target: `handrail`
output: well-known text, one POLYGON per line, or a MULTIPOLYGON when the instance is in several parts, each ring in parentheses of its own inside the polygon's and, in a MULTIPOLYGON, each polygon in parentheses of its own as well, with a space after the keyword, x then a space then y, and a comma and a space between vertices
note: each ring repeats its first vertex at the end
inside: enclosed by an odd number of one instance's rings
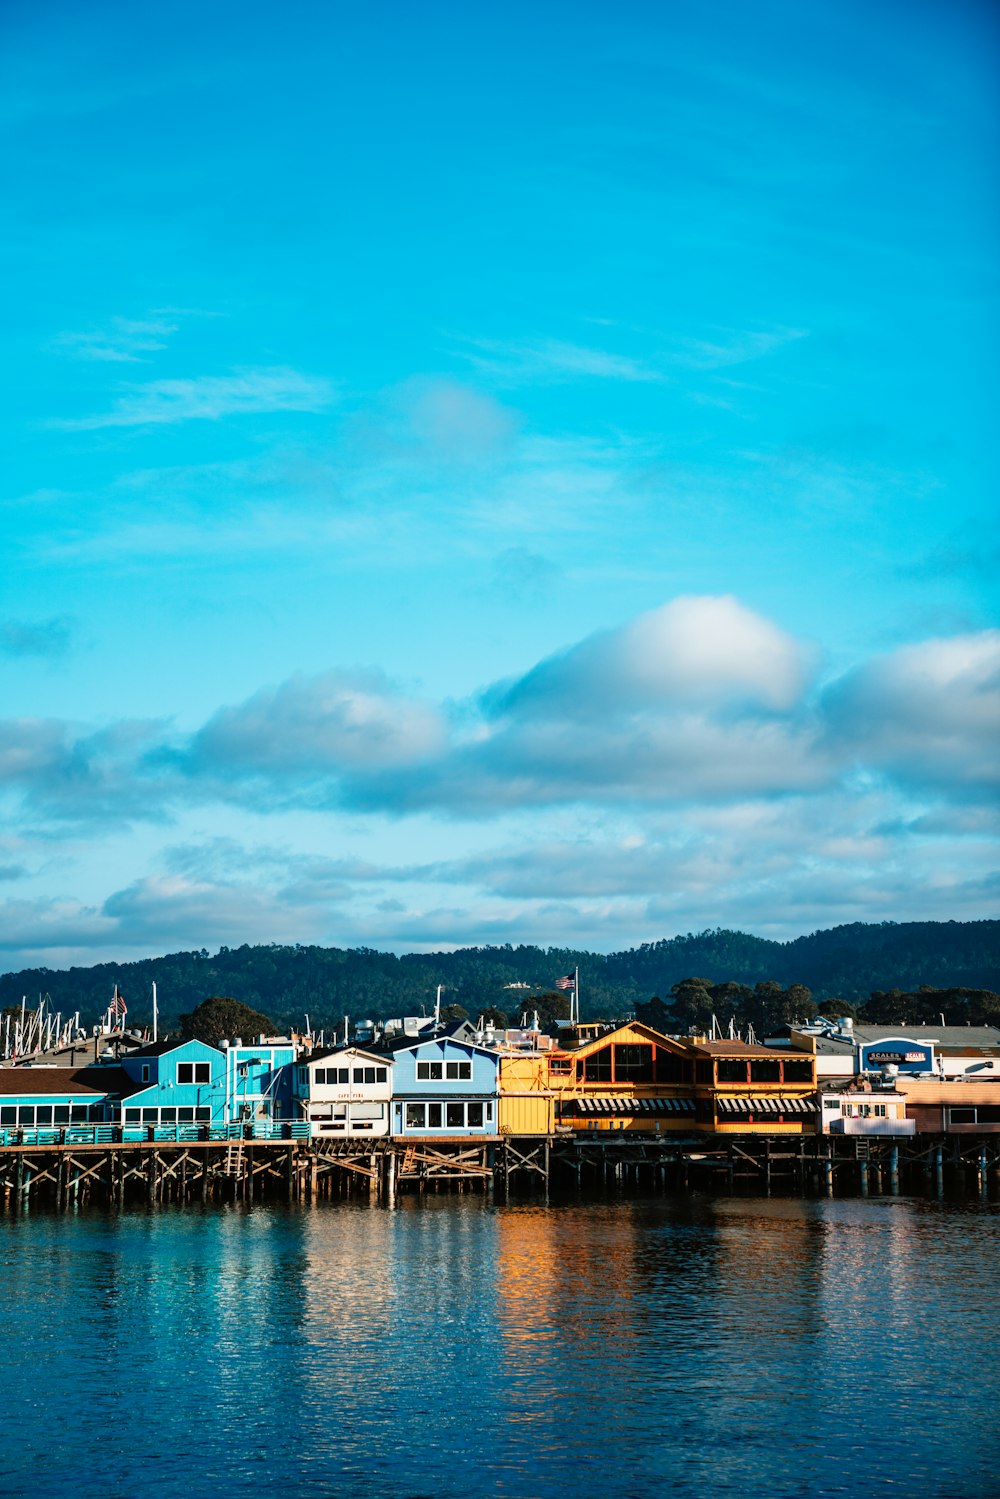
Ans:
POLYGON ((0 1129, 0 1146, 29 1146, 170 1143, 227 1143, 231 1141, 272 1142, 310 1139, 310 1124, 296 1121, 271 1121, 233 1122, 221 1125, 191 1124, 168 1125, 100 1123, 57 1126, 7 1126, 0 1129))

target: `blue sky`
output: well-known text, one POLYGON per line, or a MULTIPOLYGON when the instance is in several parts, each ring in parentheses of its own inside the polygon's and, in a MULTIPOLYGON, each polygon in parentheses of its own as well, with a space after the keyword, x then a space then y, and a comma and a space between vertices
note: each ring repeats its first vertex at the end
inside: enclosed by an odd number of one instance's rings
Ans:
POLYGON ((997 613, 997 20, 987 4, 530 4, 43 5, 11 2, 1 18, 5 323, 0 630, 0 967, 85 962, 249 940, 415 948, 516 940, 611 949, 718 924, 782 937, 846 921, 995 916, 1000 647, 997 613))

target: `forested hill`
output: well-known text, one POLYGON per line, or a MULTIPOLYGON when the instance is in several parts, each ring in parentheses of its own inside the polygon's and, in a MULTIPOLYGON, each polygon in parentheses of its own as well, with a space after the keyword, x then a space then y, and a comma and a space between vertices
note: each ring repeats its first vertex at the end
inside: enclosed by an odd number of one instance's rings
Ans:
POLYGON ((1000 921, 851 924, 778 943, 736 931, 716 930, 664 940, 610 956, 569 949, 522 946, 468 948, 449 953, 394 955, 371 950, 266 945, 174 954, 135 962, 58 970, 30 969, 0 976, 0 1006, 19 1004, 24 995, 32 1005, 44 993, 64 1015, 78 1010, 87 1026, 105 1009, 116 982, 128 1001, 130 1022, 149 1019, 151 983, 157 981, 162 1022, 167 1026, 211 995, 228 994, 272 1017, 278 1026, 300 1025, 307 1011, 314 1026, 330 1028, 347 1013, 355 1019, 413 1013, 432 1007, 436 984, 446 985, 444 1000, 475 1014, 492 1005, 514 1016, 531 990, 551 990, 556 979, 580 967, 583 1018, 621 1016, 655 994, 667 997, 675 984, 694 975, 711 983, 806 985, 816 1000, 839 998, 857 1006, 874 991, 916 991, 922 984, 945 990, 1000 990, 1000 921))

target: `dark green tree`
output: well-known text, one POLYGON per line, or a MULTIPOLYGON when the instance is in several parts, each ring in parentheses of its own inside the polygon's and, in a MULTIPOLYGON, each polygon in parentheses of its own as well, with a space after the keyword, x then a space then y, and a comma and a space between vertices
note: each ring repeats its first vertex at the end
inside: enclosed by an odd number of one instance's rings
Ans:
POLYGON ((653 995, 649 1001, 636 1003, 635 1012, 636 1020, 664 1034, 668 1033, 671 1027, 676 1024, 673 1009, 669 1008, 658 995, 653 995))
POLYGON ((181 1034, 184 1039, 198 1039, 216 1047, 223 1039, 231 1041, 240 1038, 249 1041, 260 1034, 274 1034, 274 1023, 269 1017, 229 996, 212 996, 205 1000, 191 1013, 180 1017, 181 1034))
POLYGON ((817 1007, 818 1014, 829 1019, 856 1018, 857 1012, 855 1008, 844 1000, 837 998, 830 998, 819 1003, 817 1007))

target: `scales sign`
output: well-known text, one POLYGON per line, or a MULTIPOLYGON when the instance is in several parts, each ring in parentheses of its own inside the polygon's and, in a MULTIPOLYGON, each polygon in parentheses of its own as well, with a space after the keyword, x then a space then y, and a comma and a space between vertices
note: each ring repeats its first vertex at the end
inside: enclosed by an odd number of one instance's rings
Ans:
POLYGON ((860 1064, 862 1070, 871 1070, 890 1065, 894 1065, 905 1071, 933 1071, 933 1045, 914 1042, 905 1038, 886 1038, 881 1041, 862 1046, 860 1050, 860 1064))

